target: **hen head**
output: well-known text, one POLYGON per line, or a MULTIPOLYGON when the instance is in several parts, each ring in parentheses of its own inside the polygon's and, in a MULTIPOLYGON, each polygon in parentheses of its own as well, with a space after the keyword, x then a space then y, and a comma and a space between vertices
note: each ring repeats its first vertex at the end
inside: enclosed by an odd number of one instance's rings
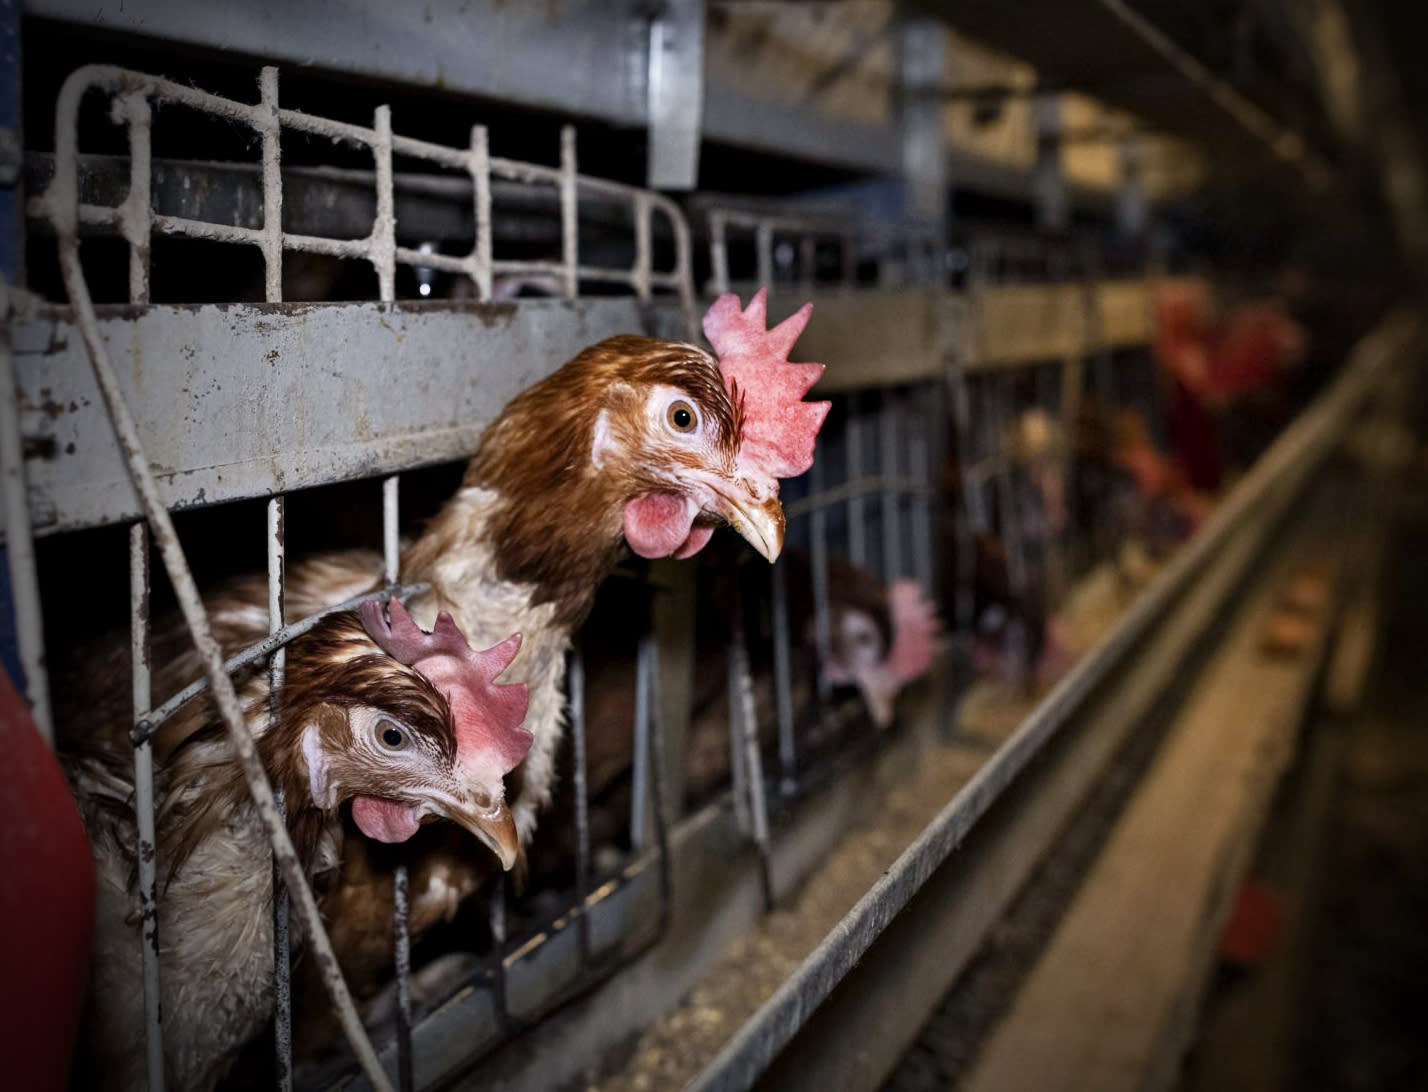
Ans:
MULTIPOLYGON (((728 523, 770 561, 780 555, 785 517, 779 499, 779 479, 803 473, 811 466, 815 438, 829 405, 801 401, 823 370, 819 364, 789 364, 786 356, 808 319, 808 306, 772 330, 766 329, 763 292, 742 312, 735 296, 722 296, 706 314, 704 326, 715 352, 690 344, 633 336, 616 336, 589 347, 555 373, 518 396, 484 436, 467 483, 493 489, 507 501, 501 556, 517 578, 540 582, 542 566, 555 568, 566 557, 618 548, 621 538, 642 557, 690 557, 706 544, 717 524, 728 523)), ((565 560, 565 573, 580 571, 580 565, 565 560)))
POLYGON ((810 304, 772 330, 766 329, 766 292, 760 291, 745 311, 732 293, 719 298, 706 314, 703 327, 718 357, 693 346, 663 342, 631 347, 620 378, 612 383, 595 425, 591 460, 596 469, 620 475, 626 499, 622 508, 623 533, 632 550, 644 557, 690 557, 707 543, 715 523, 726 522, 768 560, 776 560, 782 548, 785 524, 778 479, 803 474, 811 465, 816 435, 828 410, 828 403, 804 403, 801 398, 823 373, 821 364, 789 364, 786 356, 809 318, 810 304))
POLYGON ((856 686, 875 725, 886 729, 893 721, 897 696, 904 687, 925 673, 931 665, 942 626, 935 607, 914 580, 898 580, 886 593, 883 603, 838 602, 832 609, 829 657, 822 669, 825 680, 832 686, 856 686))
POLYGON ((441 615, 432 633, 421 631, 396 601, 391 602, 389 623, 379 603, 365 603, 359 616, 347 612, 325 620, 291 650, 284 692, 284 719, 305 762, 307 785, 314 808, 331 814, 350 801, 353 821, 368 838, 387 843, 405 842, 425 822, 442 818, 461 825, 493 850, 507 870, 518 860, 520 840, 504 797, 503 776, 521 762, 531 743, 531 735, 519 727, 527 708, 526 686, 494 684, 519 650, 519 635, 483 652, 472 651, 448 615, 441 615))

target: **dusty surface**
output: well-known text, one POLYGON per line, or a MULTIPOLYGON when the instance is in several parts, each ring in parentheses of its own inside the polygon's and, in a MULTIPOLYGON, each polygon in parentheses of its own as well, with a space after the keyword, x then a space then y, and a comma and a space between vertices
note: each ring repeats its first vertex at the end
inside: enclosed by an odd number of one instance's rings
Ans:
POLYGON ((1359 711, 1339 719, 1326 716, 1310 727, 1311 747, 1322 765, 1300 771, 1277 829, 1273 824, 1255 874, 1285 906, 1285 926, 1267 960, 1257 966, 1224 968, 1204 1014, 1203 1030, 1177 1092, 1253 1087, 1264 1092, 1417 1092, 1428 1087, 1428 1050, 1423 1013, 1428 1012, 1428 766, 1428 688, 1424 682, 1424 650, 1428 648, 1428 572, 1421 562, 1428 548, 1428 510, 1420 508, 1398 529, 1387 556, 1379 649, 1359 711))
MULTIPOLYGON (((1035 697, 1015 694, 1003 686, 979 684, 969 692, 962 708, 960 742, 929 748, 914 777, 888 793, 878 808, 869 808, 870 822, 849 832, 789 905, 766 916, 759 927, 731 945, 714 972, 675 1009, 641 1036, 623 1069, 588 1087, 603 1092, 654 1092, 681 1087, 698 1073, 728 1039, 848 911, 1035 704, 1035 697)), ((1097 570, 1069 597, 1063 627, 1075 652, 1084 651, 1108 627, 1129 598, 1129 591, 1107 570, 1097 570)))

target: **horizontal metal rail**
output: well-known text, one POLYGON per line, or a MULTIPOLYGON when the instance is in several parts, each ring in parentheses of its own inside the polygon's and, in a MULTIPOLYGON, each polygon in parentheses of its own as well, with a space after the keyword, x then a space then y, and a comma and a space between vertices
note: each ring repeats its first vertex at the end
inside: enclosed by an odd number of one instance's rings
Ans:
POLYGON ((1314 470, 1395 357, 1409 344, 1419 325, 1416 317, 1399 311, 1363 340, 1336 383, 1294 422, 1237 485, 1207 525, 1160 574, 1106 639, 1075 666, 1060 682, 748 1022, 735 1035, 705 1071, 688 1086, 691 1092, 722 1092, 749 1088, 903 909, 1095 689, 1128 657, 1235 533, 1276 489, 1297 487, 1314 470))
POLYGON ((822 490, 815 494, 786 505, 786 518, 793 519, 818 510, 830 508, 853 499, 888 492, 924 497, 932 492, 932 487, 927 480, 907 477, 869 475, 822 490))

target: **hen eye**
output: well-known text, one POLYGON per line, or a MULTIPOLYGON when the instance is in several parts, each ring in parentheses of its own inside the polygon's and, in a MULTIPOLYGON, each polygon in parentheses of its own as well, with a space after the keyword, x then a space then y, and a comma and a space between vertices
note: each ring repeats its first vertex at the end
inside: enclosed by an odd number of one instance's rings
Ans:
POLYGON ((378 737, 383 746, 391 750, 400 750, 405 747, 407 740, 405 732, 392 721, 384 720, 378 724, 378 737))
POLYGON ((666 419, 670 428, 678 433, 687 434, 693 432, 697 426, 698 420, 695 411, 687 402, 681 400, 671 403, 667 410, 666 419))

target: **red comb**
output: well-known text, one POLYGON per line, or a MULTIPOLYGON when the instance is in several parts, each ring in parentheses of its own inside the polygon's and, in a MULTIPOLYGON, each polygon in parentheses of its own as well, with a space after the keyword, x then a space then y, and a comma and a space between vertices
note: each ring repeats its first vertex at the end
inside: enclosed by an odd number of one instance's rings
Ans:
POLYGON ((381 602, 369 601, 359 607, 363 627, 380 647, 399 662, 413 667, 445 696, 451 709, 459 763, 471 767, 498 766, 497 776, 503 776, 520 763, 533 743, 532 734, 521 727, 527 711, 529 696, 526 684, 500 685, 494 680, 512 664, 522 644, 519 633, 484 651, 474 651, 449 613, 440 613, 430 634, 422 630, 395 598, 388 605, 389 621, 384 617, 381 602))
POLYGON ((894 633, 893 644, 886 662, 887 668, 900 684, 912 681, 927 671, 931 664, 936 639, 942 628, 935 605, 924 596, 918 583, 911 580, 899 580, 892 585, 889 594, 890 609, 894 633))
POLYGON ((766 329, 766 288, 761 288, 744 311, 736 294, 723 294, 712 304, 703 319, 703 330, 718 355, 719 365, 732 399, 743 399, 745 423, 739 461, 776 479, 804 474, 812 464, 817 433, 829 409, 830 402, 803 402, 802 398, 821 376, 825 366, 814 363, 789 363, 786 356, 808 322, 813 304, 806 304, 774 329, 766 329))

